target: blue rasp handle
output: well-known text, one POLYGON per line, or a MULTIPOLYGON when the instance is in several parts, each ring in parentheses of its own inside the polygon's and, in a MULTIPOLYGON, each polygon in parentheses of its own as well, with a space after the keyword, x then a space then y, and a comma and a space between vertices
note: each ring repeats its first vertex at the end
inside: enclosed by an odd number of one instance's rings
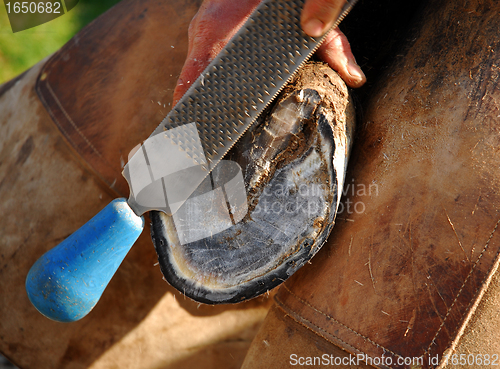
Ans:
POLYGON ((26 281, 26 288, 30 301, 42 314, 51 319, 62 322, 72 322, 80 319, 90 312, 97 302, 114 274, 128 252, 141 233, 144 227, 144 218, 135 214, 124 198, 119 198, 109 204, 89 221, 65 240, 39 258, 29 271, 26 281))

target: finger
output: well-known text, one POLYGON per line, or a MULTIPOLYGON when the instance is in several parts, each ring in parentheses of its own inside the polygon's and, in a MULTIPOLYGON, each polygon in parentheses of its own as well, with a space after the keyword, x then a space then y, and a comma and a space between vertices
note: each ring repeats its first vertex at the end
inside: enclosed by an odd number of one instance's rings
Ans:
POLYGON ((180 75, 174 93, 173 100, 174 106, 205 68, 223 48, 246 20, 261 0, 240 0, 237 6, 235 6, 234 0, 205 0, 197 14, 192 21, 189 28, 189 39, 188 54, 180 75))
POLYGON ((175 88, 173 95, 173 107, 177 103, 189 88, 203 70, 203 67, 199 67, 193 59, 186 60, 186 61, 180 75, 175 88))
POLYGON ((338 17, 345 0, 306 0, 301 16, 301 25, 305 33, 313 37, 317 37, 321 36, 331 28, 338 17))
POLYGON ((206 6, 207 2, 202 4, 199 10, 190 23, 188 31, 188 53, 177 82, 173 97, 173 105, 175 105, 217 53, 221 47, 217 47, 225 40, 223 36, 214 31, 215 27, 210 24, 216 24, 214 20, 210 18, 210 6, 206 6))
POLYGON ((329 32, 325 40, 315 54, 322 60, 328 63, 332 68, 338 72, 347 85, 354 88, 361 87, 366 81, 366 77, 357 63, 353 54, 349 43, 345 35, 337 28, 329 32))

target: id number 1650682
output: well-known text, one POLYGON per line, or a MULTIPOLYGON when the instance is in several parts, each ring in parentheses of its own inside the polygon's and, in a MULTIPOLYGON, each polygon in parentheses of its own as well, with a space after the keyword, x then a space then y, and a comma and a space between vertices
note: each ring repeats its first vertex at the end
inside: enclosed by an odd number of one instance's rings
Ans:
POLYGON ((29 13, 33 14, 54 13, 61 13, 61 2, 52 2, 48 1, 46 2, 13 2, 15 3, 7 2, 5 3, 7 10, 9 14, 13 13, 18 14, 20 13, 25 14, 29 13))

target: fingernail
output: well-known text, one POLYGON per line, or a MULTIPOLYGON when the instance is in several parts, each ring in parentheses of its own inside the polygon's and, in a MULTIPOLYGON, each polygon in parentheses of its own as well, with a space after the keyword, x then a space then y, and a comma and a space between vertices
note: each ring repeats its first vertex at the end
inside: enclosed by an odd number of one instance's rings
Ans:
POLYGON ((319 19, 313 18, 308 20, 303 24, 303 29, 305 33, 312 37, 319 37, 323 35, 324 31, 325 24, 321 21, 319 19))
POLYGON ((356 82, 360 82, 364 80, 366 78, 363 72, 359 66, 356 62, 356 61, 352 59, 348 61, 347 68, 348 73, 351 75, 356 82))

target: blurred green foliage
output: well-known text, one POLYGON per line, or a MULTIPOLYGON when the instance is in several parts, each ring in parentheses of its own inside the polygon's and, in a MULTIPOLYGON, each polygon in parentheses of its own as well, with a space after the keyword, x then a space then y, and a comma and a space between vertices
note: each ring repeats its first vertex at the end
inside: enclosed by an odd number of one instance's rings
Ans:
POLYGON ((36 27, 19 32, 13 33, 11 29, 4 4, 0 5, 0 84, 14 77, 54 52, 64 45, 75 33, 102 13, 120 1, 121 0, 80 0, 78 4, 70 11, 66 14, 56 19, 36 27))

